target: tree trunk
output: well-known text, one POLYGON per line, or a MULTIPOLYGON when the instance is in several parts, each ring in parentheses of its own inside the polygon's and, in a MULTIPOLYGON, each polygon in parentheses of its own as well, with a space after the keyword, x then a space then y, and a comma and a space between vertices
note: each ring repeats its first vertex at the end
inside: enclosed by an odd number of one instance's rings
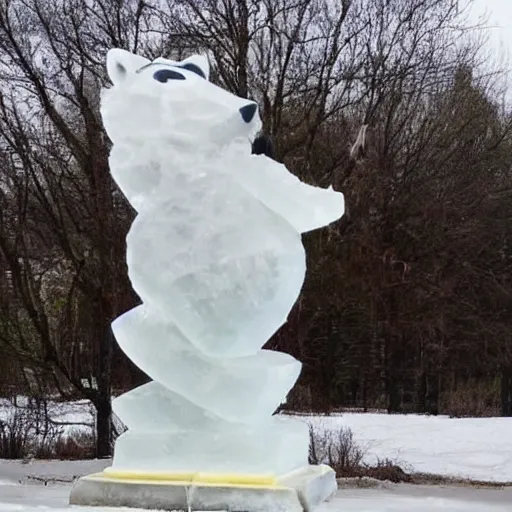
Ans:
POLYGON ((97 415, 96 426, 96 433, 97 437, 96 442, 96 458, 105 458, 110 456, 112 452, 111 437, 111 427, 112 423, 111 421, 112 409, 110 396, 100 398, 94 403, 97 415))
POLYGON ((502 368, 501 375, 501 401, 502 417, 512 417, 512 365, 507 365, 502 368))
POLYGON ((421 370, 420 372, 418 385, 417 398, 417 402, 416 413, 423 414, 427 412, 427 394, 428 390, 427 379, 427 375, 425 371, 421 370))
POLYGON ((394 376, 388 376, 387 389, 388 400, 387 409, 388 414, 400 413, 402 412, 401 405, 401 401, 398 383, 394 376))
POLYGON ((98 352, 99 358, 97 370, 97 376, 98 392, 97 399, 94 404, 97 412, 96 431, 96 449, 98 458, 107 457, 111 455, 112 451, 112 437, 111 433, 112 419, 111 393, 112 389, 112 364, 114 337, 111 327, 111 319, 112 315, 107 301, 101 300, 104 325, 98 352))
POLYGON ((428 379, 429 385, 429 390, 427 398, 427 413, 434 415, 439 415, 439 401, 440 379, 439 375, 435 375, 431 374, 429 380, 428 379))
POLYGON ((390 414, 402 412, 402 402, 400 394, 400 378, 398 374, 398 358, 396 352, 397 339, 390 336, 385 340, 386 355, 386 359, 385 363, 386 367, 385 378, 385 386, 387 398, 387 412, 390 414))

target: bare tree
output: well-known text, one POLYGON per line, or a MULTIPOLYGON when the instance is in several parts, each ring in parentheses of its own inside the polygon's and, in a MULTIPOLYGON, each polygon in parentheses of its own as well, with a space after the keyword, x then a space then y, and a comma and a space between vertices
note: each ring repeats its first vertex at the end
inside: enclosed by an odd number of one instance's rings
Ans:
POLYGON ((132 305, 135 299, 126 276, 124 238, 133 215, 111 181, 108 165, 108 145, 99 116, 99 90, 105 82, 104 59, 107 48, 118 46, 144 51, 154 11, 143 2, 75 1, 57 3, 44 0, 4 0, 0 6, 0 52, 3 64, 0 79, 0 136, 6 151, 3 161, 2 229, 0 235, 0 249, 18 298, 19 309, 9 311, 17 330, 15 337, 12 330, 3 339, 18 355, 51 371, 56 385, 65 393, 69 384, 83 396, 91 400, 97 411, 97 452, 100 457, 110 453, 111 369, 114 347, 110 324, 113 319, 132 305))
POLYGON ((120 47, 148 56, 182 57, 195 50, 208 51, 213 65, 213 79, 237 94, 254 98, 261 104, 264 131, 275 141, 275 157, 305 181, 323 186, 332 185, 346 194, 347 213, 339 223, 306 236, 309 270, 303 292, 287 323, 268 345, 297 355, 305 362, 300 389, 325 411, 337 404, 386 405, 391 412, 408 407, 433 411, 441 404, 443 390, 468 378, 487 379, 502 372, 503 411, 511 408, 510 277, 510 118, 498 109, 491 76, 479 76, 477 44, 466 44, 465 18, 457 0, 261 0, 72 1, 32 0, 0 0, 0 170, 0 346, 23 366, 39 367, 65 396, 73 392, 90 399, 98 411, 98 455, 109 454, 112 372, 115 350, 109 323, 137 301, 126 276, 124 238, 134 215, 111 180, 108 165, 109 146, 98 112, 100 86, 105 85, 104 58, 109 47, 120 47))

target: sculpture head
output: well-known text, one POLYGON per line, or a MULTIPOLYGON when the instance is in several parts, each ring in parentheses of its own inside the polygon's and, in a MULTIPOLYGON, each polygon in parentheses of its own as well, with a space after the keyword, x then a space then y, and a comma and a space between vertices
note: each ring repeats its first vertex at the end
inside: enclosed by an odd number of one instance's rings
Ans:
POLYGON ((113 142, 159 139, 185 147, 203 147, 207 145, 224 146, 238 140, 249 144, 261 126, 256 102, 240 98, 209 82, 209 65, 206 56, 194 55, 180 62, 159 58, 153 61, 120 49, 113 49, 107 53, 107 72, 114 86, 102 92, 102 118, 108 134, 113 142))

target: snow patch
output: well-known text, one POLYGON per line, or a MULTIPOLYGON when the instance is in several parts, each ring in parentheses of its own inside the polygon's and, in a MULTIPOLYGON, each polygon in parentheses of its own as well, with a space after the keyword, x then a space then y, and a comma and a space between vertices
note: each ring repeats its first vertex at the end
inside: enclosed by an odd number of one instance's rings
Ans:
POLYGON ((444 416, 368 414, 347 413, 328 417, 300 416, 302 420, 312 424, 316 430, 337 430, 343 427, 352 429, 354 442, 366 450, 365 462, 374 463, 378 460, 388 459, 400 465, 404 470, 491 482, 512 482, 512 418, 451 418, 444 416))

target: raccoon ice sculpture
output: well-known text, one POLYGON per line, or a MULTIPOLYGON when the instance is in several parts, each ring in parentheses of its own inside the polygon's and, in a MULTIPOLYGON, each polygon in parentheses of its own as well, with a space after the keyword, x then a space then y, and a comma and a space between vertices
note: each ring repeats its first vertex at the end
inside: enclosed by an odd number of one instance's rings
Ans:
POLYGON ((114 335, 124 352, 154 380, 114 400, 114 410, 129 429, 116 442, 113 469, 124 470, 281 475, 308 464, 308 431, 303 423, 272 415, 299 376, 300 363, 287 354, 260 349, 283 323, 297 298, 305 277, 305 255, 300 234, 328 224, 344 214, 343 195, 332 190, 312 187, 295 178, 284 166, 263 155, 251 154, 251 142, 261 127, 256 103, 227 92, 208 81, 209 71, 207 59, 198 55, 177 63, 163 58, 152 61, 116 48, 108 53, 107 69, 114 86, 102 92, 101 115, 113 146, 109 162, 114 179, 138 213, 127 237, 127 257, 130 281, 143 303, 113 322, 114 335))

